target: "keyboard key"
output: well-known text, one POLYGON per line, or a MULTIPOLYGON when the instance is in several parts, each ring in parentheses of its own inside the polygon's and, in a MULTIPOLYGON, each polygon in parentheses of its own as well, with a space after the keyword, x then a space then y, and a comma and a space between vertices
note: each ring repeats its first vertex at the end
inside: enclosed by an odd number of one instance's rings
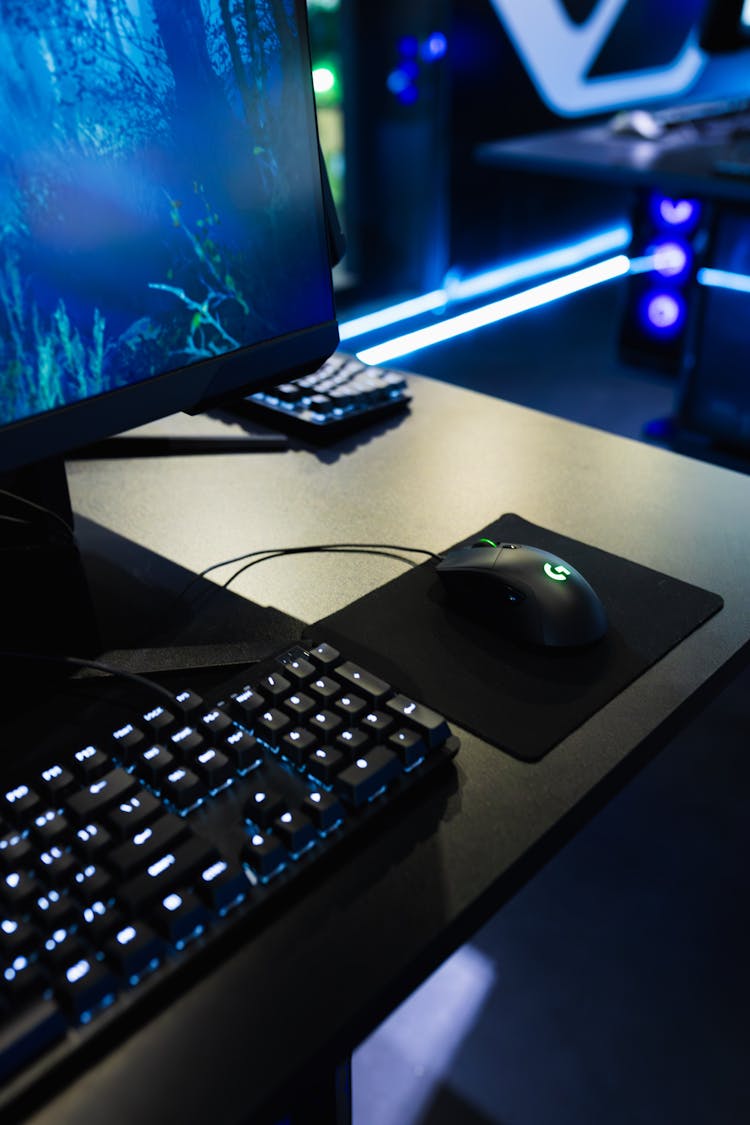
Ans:
POLYGON ((418 731, 401 729, 392 734, 387 741, 388 747, 396 752, 404 768, 409 769, 424 757, 427 748, 425 743, 418 731))
POLYGON ((78 830, 72 840, 72 846, 75 853, 84 860, 95 860, 101 855, 109 850, 112 842, 112 836, 101 824, 88 823, 78 830))
POLYGON ((164 778, 162 784, 162 794, 166 800, 170 801, 179 809, 187 809, 196 803, 205 794, 205 787, 202 781, 192 770, 184 767, 178 767, 164 778))
POLYGON ((313 711, 318 704, 308 695, 302 692, 298 692, 291 695, 283 701, 284 711, 291 715, 292 719, 296 722, 302 721, 308 715, 313 711))
POLYGON ((244 725, 251 726, 254 716, 267 707, 267 699, 253 688, 247 687, 232 697, 229 706, 230 713, 239 722, 244 725))
POLYGON ((7 872, 26 870, 30 869, 33 864, 35 852, 29 839, 15 831, 7 834, 0 838, 0 868, 7 872))
POLYGON ((324 785, 332 785, 337 775, 348 763, 348 759, 341 751, 331 747, 326 746, 318 749, 308 758, 308 770, 311 776, 315 778, 324 785))
POLYGON ((119 975, 126 977, 139 974, 158 965, 163 949, 162 943, 153 930, 146 923, 139 922, 126 924, 116 932, 104 949, 106 959, 119 975))
POLYGON ((125 800, 115 807, 110 809, 106 816, 107 824, 117 838, 122 839, 129 838, 163 813, 163 805, 149 790, 139 789, 125 800))
POLYGON ((341 684, 336 680, 324 674, 307 684, 309 689, 322 703, 327 704, 335 699, 341 692, 341 684))
POLYGON ((159 745, 153 745, 141 753, 135 768, 138 775, 151 785, 160 788, 162 779, 168 773, 175 768, 177 761, 174 755, 164 747, 159 745))
POLYGON ((212 740, 216 740, 234 729, 234 724, 230 716, 218 708, 215 708, 199 716, 199 725, 204 734, 210 736, 212 740))
POLYGON ((171 750, 178 758, 185 759, 190 755, 195 753, 205 745, 203 737, 197 730, 190 726, 183 726, 170 737, 169 742, 169 746, 171 750))
POLYGON ((389 684, 351 662, 346 662, 337 666, 335 673, 337 677, 345 681, 346 685, 362 694, 372 703, 376 703, 384 699, 392 691, 389 684))
POLYGON ((39 781, 39 787, 45 791, 50 798, 57 798, 75 786, 75 779, 72 773, 59 764, 55 764, 42 771, 39 781))
POLYGON ((281 740, 279 748, 281 753, 296 765, 301 766, 317 744, 318 740, 310 731, 303 728, 298 727, 285 734, 281 740))
POLYGON ((272 672, 265 676, 259 683, 259 688, 270 700, 277 701, 284 697, 291 690, 292 685, 290 680, 280 673, 272 672))
POLYGON ((341 729, 343 725, 343 718, 331 710, 322 709, 311 716, 309 720, 309 726, 325 741, 329 741, 334 734, 341 729))
POLYGON ((273 748, 277 748, 283 735, 292 725, 291 719, 279 710, 273 708, 264 712, 257 718, 255 726, 257 736, 273 748))
POLYGON ((387 702, 386 707, 409 726, 417 730, 422 736, 430 749, 434 749, 443 744, 450 735, 450 730, 444 718, 425 706, 414 701, 403 695, 396 695, 387 702))
POLYGON ((73 753, 72 767, 75 774, 86 783, 92 782, 112 768, 112 764, 110 760, 103 752, 93 745, 89 745, 73 753))
POLYGON ((124 765, 131 765, 137 754, 147 743, 146 736, 143 731, 129 723, 114 731, 112 737, 112 754, 124 765))
POLYGON ((15 787, 5 793, 1 803, 2 807, 2 814, 12 823, 17 824, 25 822, 41 808, 41 802, 38 794, 27 785, 23 784, 15 787))
POLYGON ((336 747, 340 749, 351 760, 352 756, 359 756, 365 752, 373 742, 373 737, 370 733, 358 728, 348 728, 341 731, 337 736, 335 742, 336 747))
POLYGON ((223 748, 236 771, 245 771, 258 764, 262 761, 262 750, 255 737, 244 731, 236 731, 226 737, 223 748))
POLYGON ((344 769, 336 778, 336 788, 342 799, 355 807, 359 807, 374 796, 400 774, 401 768, 397 757, 393 752, 381 747, 375 747, 372 751, 344 769))
POLYGON ((56 991, 61 1003, 74 1018, 78 1018, 100 1004, 109 997, 114 997, 118 987, 118 982, 110 969, 90 956, 81 956, 69 963, 62 969, 56 985, 56 991))
POLYGON ((184 690, 175 695, 175 702, 177 710, 184 718, 189 719, 197 715, 204 708, 205 704, 204 699, 196 693, 189 690, 184 690))
POLYGON ((366 712, 368 705, 365 699, 355 694, 352 693, 344 695, 335 701, 335 709, 340 712, 348 723, 355 723, 366 712))
POLYGON ((63 843, 73 835, 73 827, 68 819, 60 811, 48 809, 34 817, 31 831, 34 838, 42 848, 47 848, 53 845, 63 843))
POLYGON ((186 821, 172 814, 163 814, 157 821, 135 833, 133 837, 113 850, 105 862, 118 875, 123 878, 128 878, 138 871, 143 871, 154 858, 171 848, 190 834, 186 821))
POLYGON ((154 908, 151 917, 154 928, 163 938, 173 944, 185 941, 198 932, 202 932, 210 920, 209 912, 205 904, 191 891, 172 891, 165 895, 154 908))
POLYGON ((362 727, 372 733, 377 741, 383 741, 388 734, 392 731, 395 726, 395 719, 379 710, 373 710, 366 713, 362 720, 362 727))
POLYGON ((268 788, 257 788, 246 801, 244 809, 246 818, 261 828, 269 827, 278 814, 284 810, 285 801, 280 793, 268 788))
POLYGON ((302 803, 302 809, 310 818, 315 826, 322 831, 329 831, 344 819, 344 810, 338 797, 331 793, 320 790, 315 790, 308 794, 302 803))
POLYGON ((324 642, 317 645, 310 651, 310 655, 318 667, 326 669, 330 669, 336 665, 340 660, 341 655, 339 651, 332 646, 324 642))
POLYGON ((83 791, 69 795, 66 801, 67 808, 71 815, 79 824, 96 819, 112 806, 137 790, 138 786, 136 780, 123 769, 116 767, 93 782, 83 791))
POLYGON ((299 854, 318 839, 311 819, 302 812, 297 810, 291 810, 283 813, 275 820, 273 828, 275 833, 292 856, 299 854))
POLYGON ((286 851, 280 841, 275 836, 255 833, 244 844, 242 857, 259 878, 266 879, 277 873, 286 865, 288 858, 286 851))
POLYGON ((242 867, 237 863, 220 858, 210 864, 199 873, 196 880, 196 887, 198 895, 215 910, 221 910, 245 897, 249 889, 249 884, 242 867))
POLYGON ((143 873, 134 877, 120 887, 118 901, 131 917, 141 916, 152 907, 157 900, 173 889, 191 888, 195 875, 218 858, 215 850, 200 840, 192 838, 170 851, 166 851, 151 862, 143 873))
POLYGON ((157 740, 161 737, 167 736, 177 724, 177 719, 175 714, 161 705, 158 705, 148 711, 142 716, 141 723, 149 732, 152 738, 157 740))
POLYGON ((214 748, 208 748, 196 754, 191 763, 191 767, 202 781, 208 790, 213 790, 224 784, 232 775, 232 764, 227 756, 214 748))
POLYGON ((316 674, 316 667, 298 651, 290 653, 283 657, 279 658, 279 661, 285 669, 285 673, 292 682, 295 687, 303 685, 316 674))

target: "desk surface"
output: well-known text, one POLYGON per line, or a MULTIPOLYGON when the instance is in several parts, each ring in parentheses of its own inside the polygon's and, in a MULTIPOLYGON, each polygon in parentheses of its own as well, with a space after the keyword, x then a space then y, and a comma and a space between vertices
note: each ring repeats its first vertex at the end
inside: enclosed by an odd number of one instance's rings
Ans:
POLYGON ((726 142, 695 139, 676 131, 655 141, 615 135, 604 124, 578 128, 561 129, 486 144, 480 147, 477 154, 481 163, 505 168, 636 185, 651 184, 675 193, 742 202, 750 201, 750 179, 717 174, 714 170, 714 161, 726 156, 729 147, 726 142))
MULTIPOLYGON (((254 940, 63 1091, 32 1119, 36 1125, 162 1121, 239 1123, 263 1119, 266 1107, 282 1104, 297 1075, 331 1064, 352 1048, 447 955, 488 919, 673 732, 748 655, 750 632, 750 478, 412 375, 413 413, 374 436, 319 453, 298 449, 278 453, 71 464, 69 476, 76 512, 194 571, 254 548, 321 542, 367 540, 419 545, 439 551, 507 510, 724 595, 725 608, 536 765, 521 764, 469 735, 463 738, 454 776, 444 778, 390 833, 332 869, 327 879, 261 928, 254 940)), ((246 573, 239 590, 246 597, 310 622, 333 611, 401 572, 395 560, 370 556, 311 555, 271 561, 246 573)))

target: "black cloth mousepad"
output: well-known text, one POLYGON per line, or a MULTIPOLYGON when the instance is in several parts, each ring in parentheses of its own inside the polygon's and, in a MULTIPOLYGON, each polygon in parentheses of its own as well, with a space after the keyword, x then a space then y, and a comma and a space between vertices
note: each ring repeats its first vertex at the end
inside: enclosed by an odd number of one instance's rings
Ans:
POLYGON ((310 627, 308 634, 340 644, 366 667, 462 727, 517 758, 530 762, 539 761, 559 742, 721 608, 724 600, 718 595, 530 523, 515 514, 507 514, 456 546, 465 546, 482 537, 540 547, 567 560, 587 578, 604 603, 610 621, 607 636, 587 648, 572 650, 536 649, 508 639, 448 605, 432 559, 310 627))

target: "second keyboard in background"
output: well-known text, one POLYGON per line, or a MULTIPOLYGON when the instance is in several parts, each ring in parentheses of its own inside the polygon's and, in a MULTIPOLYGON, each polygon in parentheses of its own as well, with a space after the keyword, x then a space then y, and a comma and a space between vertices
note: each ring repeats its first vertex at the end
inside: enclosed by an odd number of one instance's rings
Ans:
POLYGON ((234 405, 255 419, 266 422, 272 427, 317 442, 328 442, 364 427, 383 417, 405 408, 410 401, 406 379, 400 372, 366 365, 354 357, 342 352, 336 352, 314 373, 247 397, 234 405))

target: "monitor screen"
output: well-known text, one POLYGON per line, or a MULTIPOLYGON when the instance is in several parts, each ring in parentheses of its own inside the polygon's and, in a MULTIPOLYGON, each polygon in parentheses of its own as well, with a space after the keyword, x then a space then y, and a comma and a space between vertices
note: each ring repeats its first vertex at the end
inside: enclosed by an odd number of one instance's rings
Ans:
POLYGON ((193 409, 317 365, 337 343, 303 0, 233 2, 148 0, 33 0, 4 6, 0 21, 3 67, 0 76, 0 469, 13 468, 180 409, 193 409))

